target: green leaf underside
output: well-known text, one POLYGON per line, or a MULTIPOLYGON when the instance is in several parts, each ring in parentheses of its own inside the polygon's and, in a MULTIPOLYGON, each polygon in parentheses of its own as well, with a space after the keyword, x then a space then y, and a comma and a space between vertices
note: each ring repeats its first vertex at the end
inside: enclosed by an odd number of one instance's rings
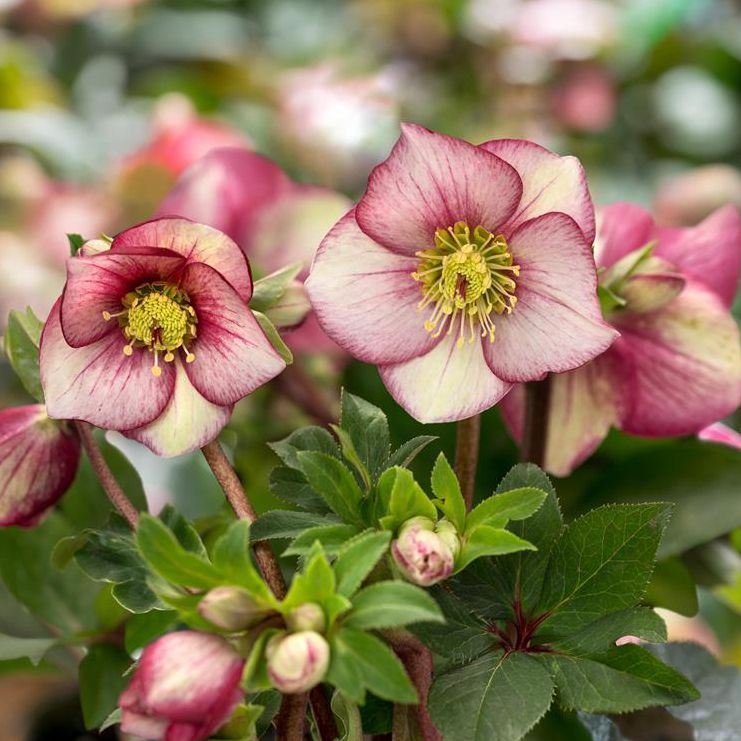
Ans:
POLYGON ((434 680, 428 702, 431 718, 447 741, 518 741, 542 716, 551 704, 554 686, 548 672, 536 659, 522 653, 505 654, 499 650, 487 654, 467 665, 442 674, 434 680))

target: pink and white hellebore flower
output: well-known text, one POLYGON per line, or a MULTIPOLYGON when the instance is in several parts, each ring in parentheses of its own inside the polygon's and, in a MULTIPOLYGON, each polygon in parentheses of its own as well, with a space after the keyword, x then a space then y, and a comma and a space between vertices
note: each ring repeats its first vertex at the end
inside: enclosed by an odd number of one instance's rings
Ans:
POLYGON ((366 193, 354 209, 344 216, 323 240, 305 286, 322 328, 335 342, 360 360, 379 365, 380 375, 392 395, 412 416, 423 422, 442 422, 467 418, 495 404, 517 383, 577 367, 606 350, 618 334, 602 320, 596 293, 596 271, 590 246, 594 235, 594 213, 582 167, 574 157, 560 157, 528 140, 494 140, 478 146, 407 123, 389 158, 371 173, 366 193))
POLYGON ((274 687, 284 694, 294 694, 306 692, 321 682, 328 669, 330 657, 330 649, 325 637, 311 629, 298 632, 276 635, 267 643, 266 652, 268 674, 274 687))
POLYGON ((215 229, 183 219, 159 219, 130 228, 114 238, 109 250, 68 259, 66 289, 53 308, 42 334, 40 353, 41 377, 49 416, 59 419, 81 419, 100 427, 118 431, 143 443, 160 456, 173 456, 189 452, 212 440, 229 420, 233 404, 281 372, 286 365, 269 342, 247 305, 252 293, 252 281, 245 256, 233 241, 215 229))
MULTIPOLYGON (((624 305, 614 304, 606 308, 605 317, 622 335, 606 353, 581 368, 552 377, 549 424, 545 468, 556 475, 566 475, 594 451, 612 426, 634 435, 656 437, 697 434, 707 426, 734 411, 741 402, 741 351, 738 328, 730 312, 741 269, 741 218, 733 207, 722 208, 693 228, 657 228, 648 212, 636 205, 620 202, 604 209, 596 253, 601 285, 610 289, 624 305)), ((525 390, 517 387, 501 405, 505 419, 516 440, 521 436, 525 390)))
MULTIPOLYGON (((211 226, 230 236, 248 256, 259 278, 295 262, 304 264, 298 279, 305 279, 314 254, 324 236, 338 218, 350 208, 351 202, 345 196, 328 189, 295 183, 276 164, 259 154, 241 148, 222 148, 211 152, 187 169, 157 209, 157 216, 183 216, 211 226)), ((300 350, 328 346, 328 341, 310 316, 298 331, 290 333, 286 338, 293 349, 300 350)), ((306 311, 299 311, 295 314, 303 320, 306 311)))
POLYGON ((211 634, 193 631, 167 633, 146 648, 130 683, 119 699, 122 715, 121 730, 141 738, 171 741, 202 741, 210 736, 230 719, 232 713, 244 696, 239 686, 244 665, 244 661, 223 638, 211 634))
POLYGON ((0 410, 0 526, 31 526, 36 524, 45 511, 56 503, 67 490, 75 477, 80 457, 80 441, 74 430, 67 423, 50 420, 43 405, 36 404, 0 410))
POLYGON ((391 543, 391 551, 394 561, 405 578, 418 585, 428 587, 452 575, 456 555, 460 549, 460 539, 451 524, 446 522, 440 523, 443 527, 437 530, 434 521, 424 517, 416 517, 409 520, 401 527, 397 538, 391 543))

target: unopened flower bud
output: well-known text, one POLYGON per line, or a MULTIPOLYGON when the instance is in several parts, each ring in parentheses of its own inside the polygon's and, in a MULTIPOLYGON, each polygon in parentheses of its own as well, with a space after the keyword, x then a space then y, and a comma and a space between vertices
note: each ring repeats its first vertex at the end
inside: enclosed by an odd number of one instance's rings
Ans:
POLYGON ((245 589, 234 586, 221 586, 210 590, 198 605, 198 611, 202 618, 223 630, 235 632, 249 628, 261 621, 266 616, 266 610, 258 606, 252 597, 245 589))
POLYGON ((273 685, 283 694, 298 694, 309 690, 321 682, 325 675, 329 665, 330 651, 327 641, 316 631, 302 631, 294 633, 278 635, 271 639, 266 648, 268 674, 273 685))
POLYGON ((448 546, 455 559, 460 551, 461 545, 459 534, 455 526, 449 521, 444 519, 438 522, 435 531, 444 544, 448 546))
POLYGON ((405 521, 401 526, 399 530, 399 536, 407 529, 412 528, 420 528, 424 530, 433 531, 435 530, 436 524, 432 519, 422 516, 417 516, 405 521))
POLYGON ((286 624, 291 631, 313 631, 321 633, 326 629, 326 621, 324 613, 321 607, 315 603, 305 603, 290 611, 285 618, 286 624))
MULTIPOLYGON (((410 521, 403 525, 396 540, 392 542, 391 549, 393 557, 397 565, 408 580, 421 586, 429 586, 446 578, 452 573, 454 566, 454 553, 446 542, 451 534, 447 533, 443 536, 427 528, 424 523, 414 523, 410 521)), ((428 518, 412 518, 416 520, 425 520, 428 518)))

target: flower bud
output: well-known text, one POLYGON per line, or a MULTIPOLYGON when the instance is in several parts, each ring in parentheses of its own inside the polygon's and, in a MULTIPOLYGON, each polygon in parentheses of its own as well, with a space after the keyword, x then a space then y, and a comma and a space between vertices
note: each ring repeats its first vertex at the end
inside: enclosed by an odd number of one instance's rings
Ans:
POLYGON ((405 521, 401 526, 399 530, 399 536, 408 528, 420 528, 424 530, 433 531, 435 530, 436 524, 432 519, 422 516, 416 516, 405 521))
POLYGON ((125 733, 148 739, 187 739, 191 741, 203 741, 229 720, 233 711, 243 698, 240 683, 244 662, 224 639, 216 635, 194 631, 181 631, 165 635, 146 648, 131 682, 119 699, 122 715, 121 729, 125 733))
POLYGON ((216 626, 226 631, 235 632, 252 627, 263 619, 267 612, 264 608, 259 607, 249 593, 244 588, 233 586, 221 586, 210 590, 198 605, 198 611, 201 617, 216 626))
POLYGON ((328 668, 330 655, 329 645, 322 635, 314 631, 302 631, 297 633, 277 635, 270 640, 266 649, 268 674, 273 685, 283 694, 298 694, 309 690, 321 682, 328 668))
POLYGON ((313 631, 321 633, 326 629, 326 621, 324 613, 320 605, 313 603, 305 603, 290 611, 285 618, 286 624, 291 631, 313 631))
POLYGON ((439 521, 435 529, 435 531, 443 543, 449 548, 455 559, 460 551, 461 545, 460 538, 457 529, 450 521, 444 519, 439 521))
POLYGON ((452 573, 454 566, 454 554, 447 542, 451 539, 451 533, 447 532, 442 536, 426 527, 426 523, 414 522, 416 520, 427 520, 427 518, 414 518, 402 526, 397 539, 392 542, 391 549, 393 557, 397 565, 408 580, 421 586, 429 586, 448 577, 452 573))

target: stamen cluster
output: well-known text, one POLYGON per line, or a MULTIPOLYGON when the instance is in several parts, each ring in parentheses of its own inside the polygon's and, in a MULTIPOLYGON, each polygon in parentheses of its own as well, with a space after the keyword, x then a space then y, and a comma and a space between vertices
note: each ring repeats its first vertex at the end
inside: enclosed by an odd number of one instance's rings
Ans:
POLYGON ((436 338, 446 329, 449 336, 458 325, 457 347, 462 347, 467 329, 470 343, 478 336, 488 336, 491 343, 495 335, 495 325, 490 315, 493 311, 498 314, 511 313, 517 301, 513 276, 519 276, 520 267, 513 264, 513 258, 503 234, 496 236, 480 225, 473 230, 464 222, 457 222, 454 226, 435 230, 434 249, 420 251, 415 254, 422 259, 412 277, 420 283, 424 296, 417 307, 420 311, 432 304, 432 311, 424 326, 436 338))

